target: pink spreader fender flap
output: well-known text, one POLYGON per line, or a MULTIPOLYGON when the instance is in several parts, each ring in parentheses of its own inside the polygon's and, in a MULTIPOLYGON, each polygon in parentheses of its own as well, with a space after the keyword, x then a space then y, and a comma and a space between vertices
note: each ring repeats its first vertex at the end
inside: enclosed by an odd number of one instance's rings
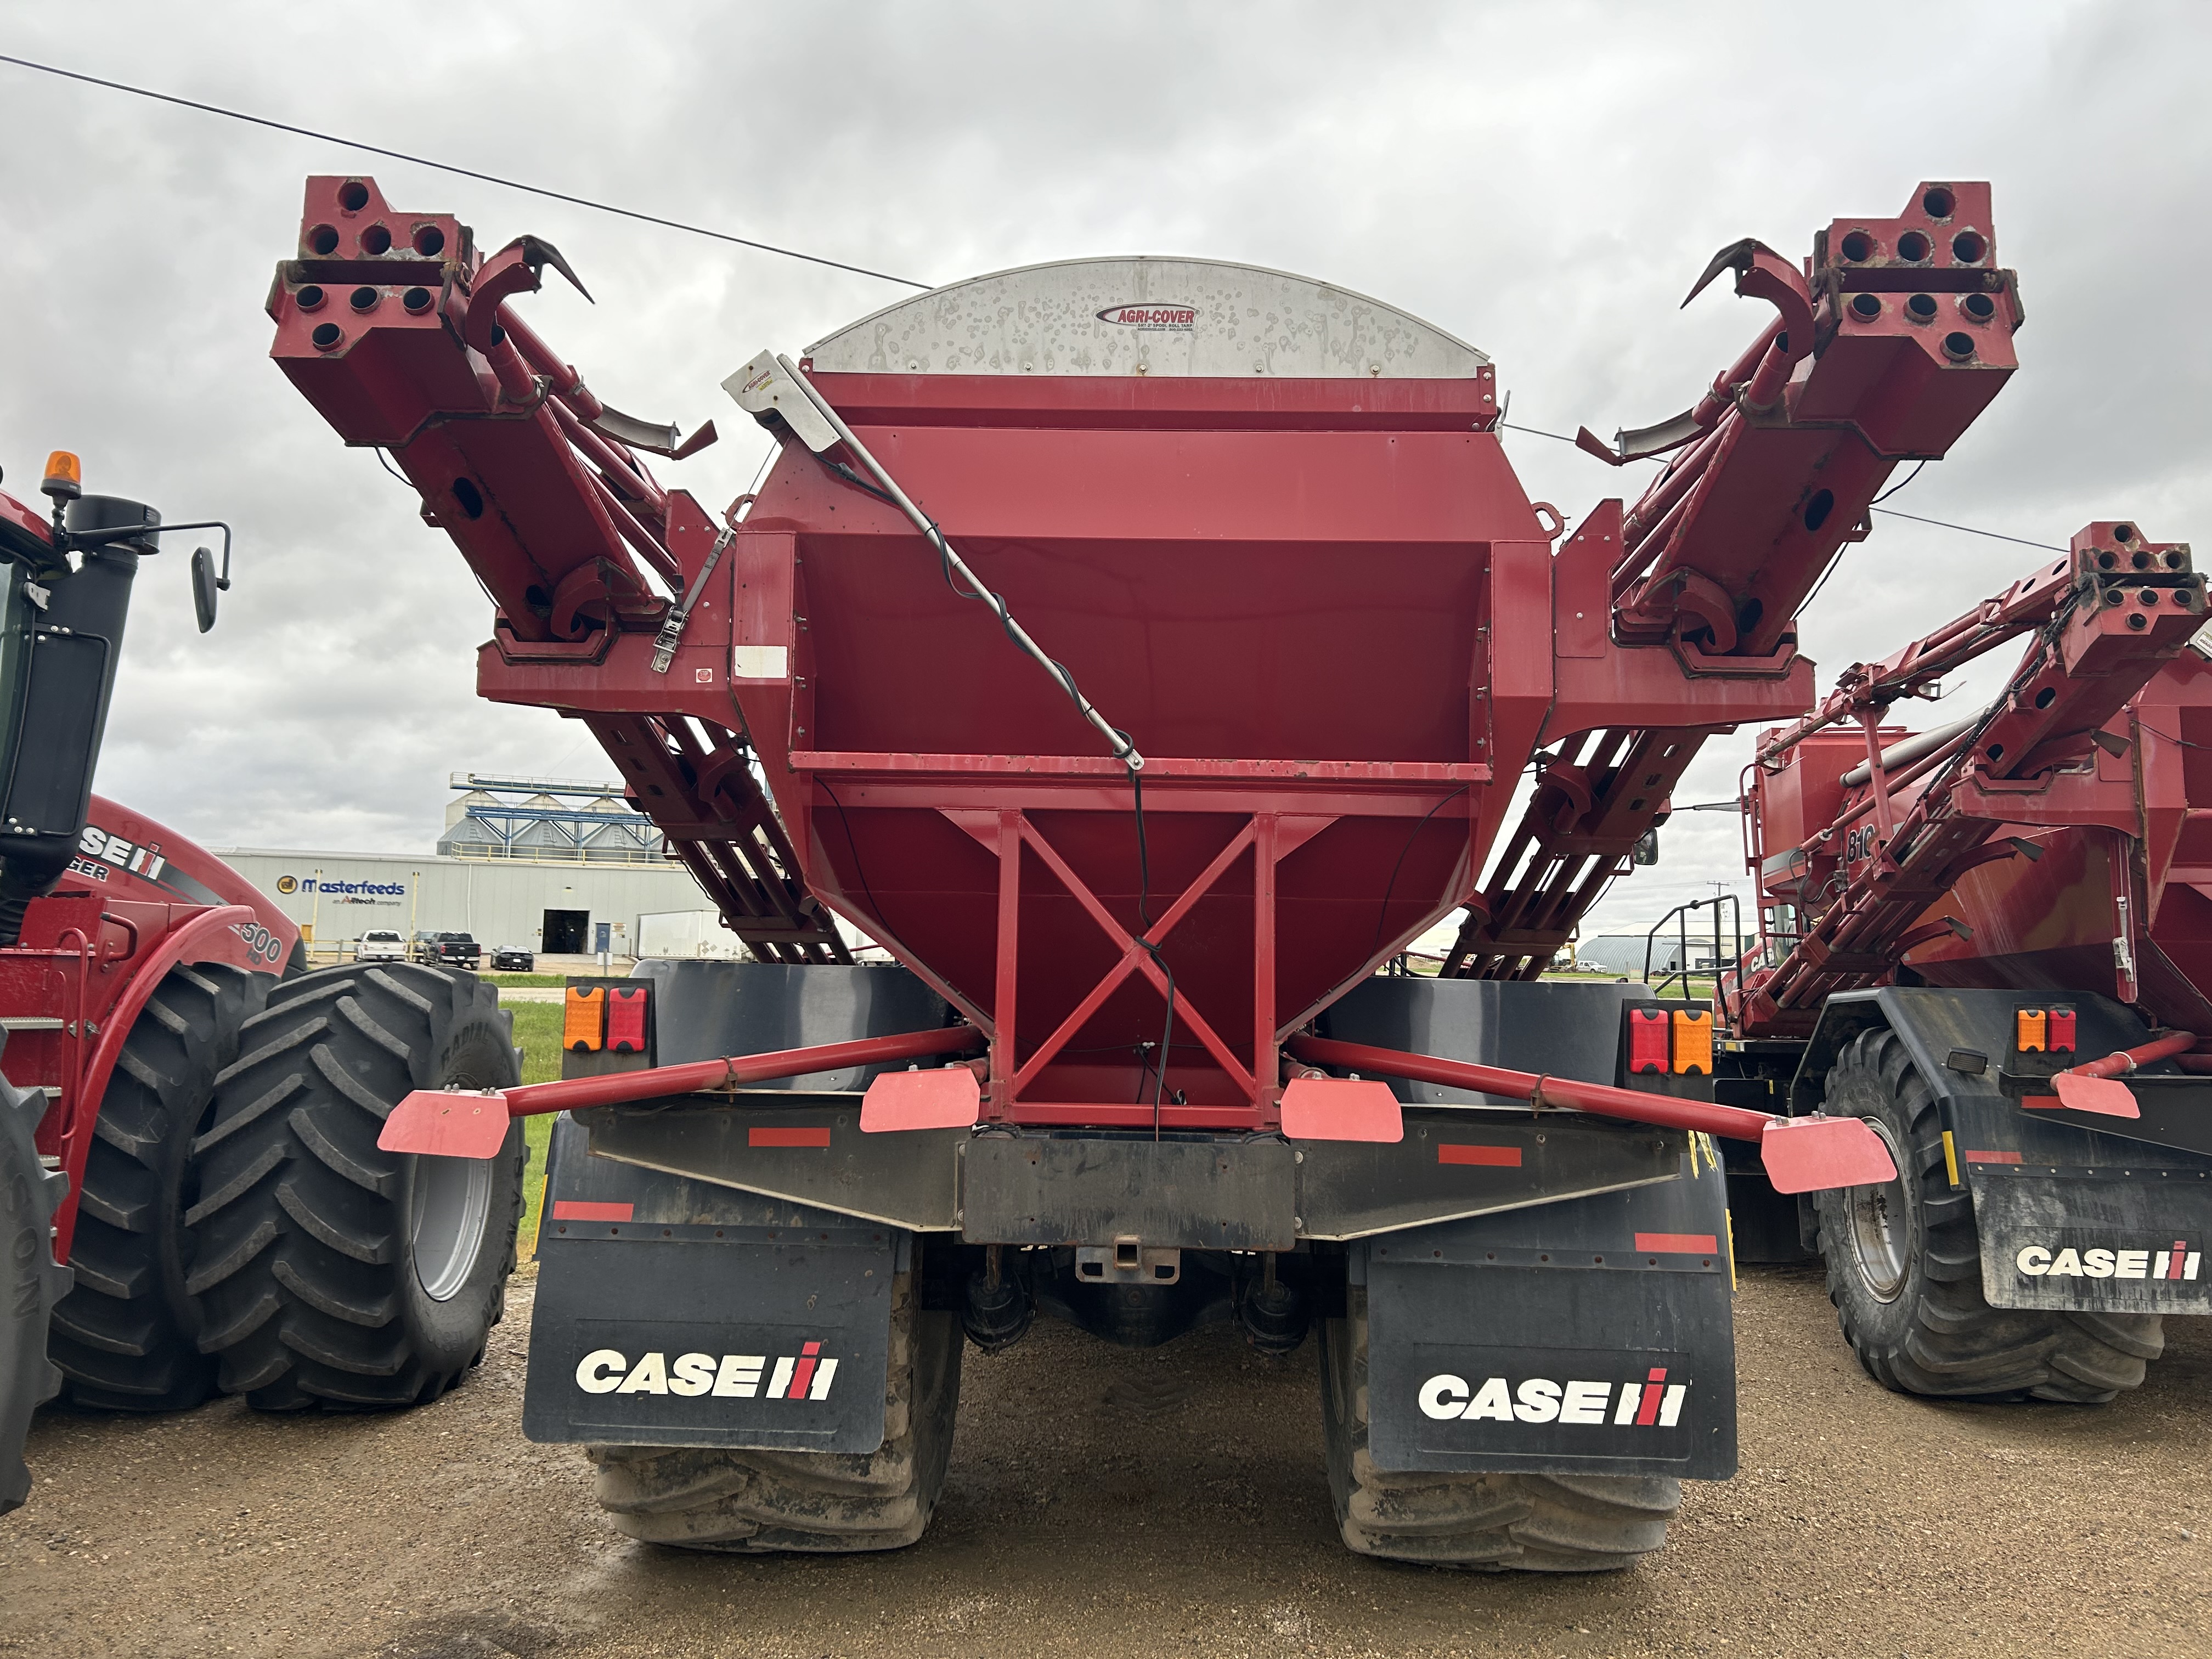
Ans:
POLYGON ((863 1099, 860 1124, 862 1133, 972 1127, 981 1115, 981 1089, 974 1071, 964 1065, 883 1073, 872 1080, 863 1099))
POLYGON ((1280 1104, 1282 1133, 1290 1139, 1397 1143, 1403 1139, 1402 1114, 1399 1102, 1388 1085, 1373 1079, 1298 1078, 1285 1085, 1280 1104))
POLYGON ((1775 1119, 1766 1126, 1760 1138, 1761 1160, 1770 1182, 1779 1194, 1795 1194, 1886 1182, 1895 1178, 1897 1171, 1887 1148, 1863 1119, 1816 1115, 1796 1119, 1775 1119))
POLYGON ((2140 1118, 2140 1108, 2130 1087, 2114 1079, 2087 1075, 2077 1071, 2058 1073, 2052 1080, 2058 1100, 2063 1106, 2073 1110, 2124 1118, 2140 1118))
POLYGON ((507 1101, 498 1091, 455 1091, 415 1090, 402 1099, 386 1119, 378 1140, 379 1149, 398 1152, 489 1159, 497 1155, 505 1140, 511 1121, 507 1101))

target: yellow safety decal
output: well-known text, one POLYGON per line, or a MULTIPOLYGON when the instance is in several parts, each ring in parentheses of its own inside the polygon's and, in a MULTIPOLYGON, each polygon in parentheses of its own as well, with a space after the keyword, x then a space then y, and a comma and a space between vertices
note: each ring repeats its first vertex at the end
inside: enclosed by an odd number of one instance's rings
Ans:
POLYGON ((1942 1131, 1942 1142, 1948 1183, 1954 1189, 1960 1188, 1961 1183, 1953 1132, 1947 1129, 1942 1131))
POLYGON ((1736 1265, 1734 1249, 1732 1209, 1724 1209, 1724 1228, 1728 1254, 1728 1259, 1732 1295, 1738 1288, 1736 1265))

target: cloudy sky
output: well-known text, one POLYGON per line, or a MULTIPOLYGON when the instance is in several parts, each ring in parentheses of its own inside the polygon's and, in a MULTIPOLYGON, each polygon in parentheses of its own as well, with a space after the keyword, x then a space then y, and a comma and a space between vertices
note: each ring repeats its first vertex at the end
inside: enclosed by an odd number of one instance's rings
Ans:
MULTIPOLYGON (((1686 312, 1677 303, 1714 248, 1749 234, 1796 258, 1832 216, 1895 214, 1923 178, 1992 179, 1999 262, 2022 273, 2022 372, 1947 461, 1929 466, 1894 507, 2050 544, 2094 517, 2129 515, 2160 537, 2197 538, 2212 508, 2212 346, 2191 307, 2212 249, 2212 125, 2204 117, 2212 9, 2191 3, 1326 5, 538 5, 501 10, 389 3, 375 10, 84 3, 0 8, 0 51, 935 282, 1042 259, 1113 252, 1194 253, 1295 270, 1389 299, 1492 353, 1518 421, 1558 431, 1642 424, 1683 408, 1768 315, 1717 287, 1686 312)), ((459 559, 368 452, 345 450, 268 362, 263 295, 296 234, 303 175, 369 170, 400 208, 457 211, 491 247, 530 230, 560 245, 601 303, 550 286, 532 317, 609 400, 652 419, 719 422, 725 442, 663 476, 717 503, 745 487, 762 453, 716 386, 764 342, 792 349, 899 295, 890 286, 0 64, 0 468, 28 496, 48 448, 80 450, 90 486, 238 526, 237 583, 213 636, 195 634, 181 556, 144 571, 98 787, 210 843, 411 852, 435 839, 455 769, 603 776, 596 750, 553 715, 477 702, 471 666, 488 608, 459 559)), ((1805 621, 1820 682, 1955 613, 2030 567, 2033 550, 1888 519, 1846 558, 1805 621)), ((1659 867, 1615 890, 1600 923, 1632 927, 1741 872, 1732 816, 1678 817, 1659 867)), ((1531 493, 1577 516, 1624 481, 1564 444, 1514 433, 1506 444, 1531 493)), ((1748 738, 1710 749, 1682 799, 1729 797, 1748 738)))

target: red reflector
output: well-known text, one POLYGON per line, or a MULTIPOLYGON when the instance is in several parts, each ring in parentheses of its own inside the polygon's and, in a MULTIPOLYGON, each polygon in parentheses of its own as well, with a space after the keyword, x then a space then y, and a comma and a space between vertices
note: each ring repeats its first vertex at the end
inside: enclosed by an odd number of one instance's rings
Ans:
POLYGON ((1281 1099, 1281 1129, 1285 1137, 1295 1139, 1395 1143, 1403 1139, 1402 1114, 1397 1099, 1387 1084, 1370 1079, 1295 1078, 1285 1089, 1281 1099))
POLYGON ((646 1050, 646 1028, 647 987, 610 988, 606 1022, 606 1048, 613 1053, 641 1054, 646 1050))
POLYGON ((1897 1169, 1885 1145, 1864 1121, 1856 1116, 1816 1116, 1770 1121, 1760 1134, 1761 1164, 1777 1193, 1795 1194, 1883 1183, 1896 1178, 1897 1169))
POLYGON ((1962 1151, 1960 1155, 1964 1162, 1970 1164, 2017 1164, 2022 1163, 2022 1156, 2018 1151, 1970 1150, 1962 1151))
POLYGON ((556 1220, 627 1222, 634 1218, 634 1205, 630 1203, 575 1200, 555 1200, 551 1218, 556 1220))
POLYGON ((975 1123, 980 1116, 981 1090, 974 1071, 964 1065, 934 1069, 885 1073, 873 1079, 864 1097, 860 1121, 861 1132, 870 1133, 931 1128, 967 1127, 975 1123))
POLYGON ((1670 1024, 1667 1010, 1632 1008, 1628 1012, 1629 1057, 1627 1068, 1632 1074, 1668 1073, 1670 1058, 1670 1024))
POLYGON ((2049 1049, 2054 1052, 2073 1052, 2075 1048, 2076 1011, 2071 1007, 2052 1006, 2047 1012, 2047 1040, 2049 1049))
POLYGON ((2066 1108, 2077 1111, 2126 1118, 2140 1118, 2140 1109, 2130 1088, 2116 1079, 2090 1077, 2062 1072, 2052 1079, 2058 1098, 2066 1108))
POLYGON ((498 1093, 428 1090, 410 1091, 386 1115, 377 1142, 380 1150, 413 1154, 489 1159, 497 1155, 506 1142, 511 1121, 505 1099, 498 1093))
POLYGON ((1715 1235, 1703 1235, 1640 1232, 1635 1235, 1635 1248, 1638 1252, 1650 1254, 1676 1253, 1710 1255, 1717 1253, 1717 1239, 1715 1235))
POLYGON ((756 1126, 748 1129, 748 1146, 754 1147, 791 1147, 828 1148, 830 1144, 830 1130, 826 1127, 771 1127, 756 1126))
POLYGON ((1480 1165, 1504 1167, 1520 1167, 1523 1160, 1520 1146, 1467 1144, 1439 1144, 1438 1160, 1440 1164, 1480 1165))

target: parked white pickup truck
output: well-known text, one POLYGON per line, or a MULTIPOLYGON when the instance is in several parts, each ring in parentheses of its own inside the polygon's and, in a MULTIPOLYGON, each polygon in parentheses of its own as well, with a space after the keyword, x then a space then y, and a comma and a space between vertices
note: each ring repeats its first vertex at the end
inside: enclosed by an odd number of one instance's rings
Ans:
POLYGON ((399 932, 387 930, 369 930, 362 934, 356 953, 357 961, 404 961, 407 954, 405 942, 399 932))

